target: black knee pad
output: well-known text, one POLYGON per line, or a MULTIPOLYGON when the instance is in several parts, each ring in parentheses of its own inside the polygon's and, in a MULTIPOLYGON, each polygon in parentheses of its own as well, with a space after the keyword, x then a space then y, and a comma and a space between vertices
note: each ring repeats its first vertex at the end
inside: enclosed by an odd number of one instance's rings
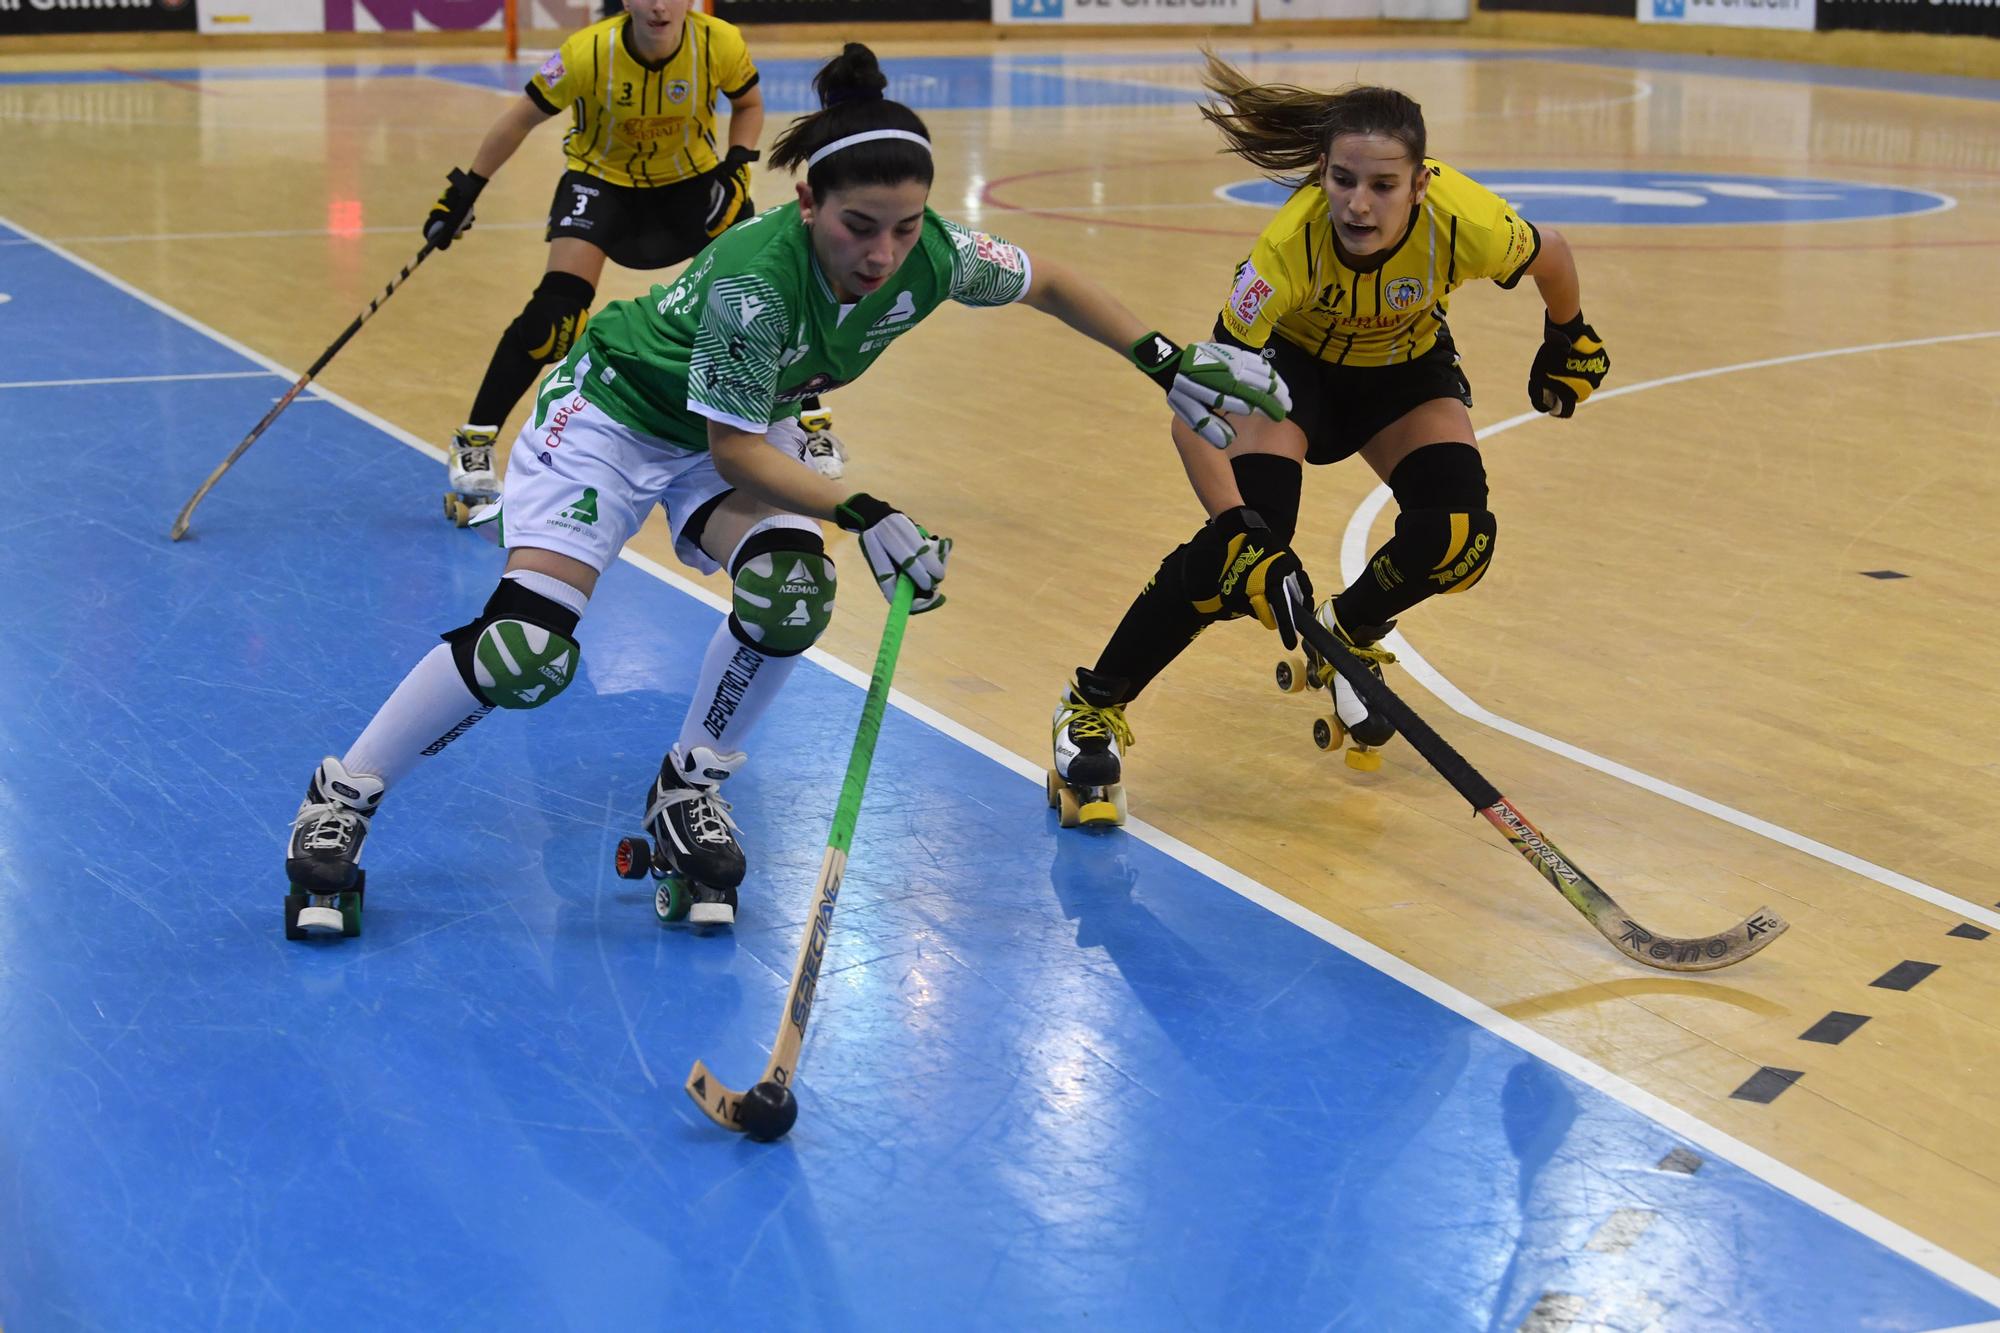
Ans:
POLYGON ((1293 459, 1271 454, 1243 454, 1230 461, 1245 506, 1256 511, 1270 529, 1276 541, 1288 545, 1295 534, 1302 489, 1302 464, 1293 459))
POLYGON ((572 273, 556 271, 547 272, 524 308, 505 332, 504 339, 514 350, 539 365, 551 363, 565 356, 585 327, 596 290, 593 284, 572 273))
POLYGON ((580 651, 574 640, 579 614, 513 579, 503 579, 476 620, 440 635, 452 648, 453 660, 469 690, 486 703, 507 708, 535 707, 552 699, 573 680, 580 651), (508 674, 495 671, 490 662, 483 668, 488 680, 482 681, 481 646, 485 643, 489 651, 517 632, 502 628, 507 625, 546 632, 547 642, 532 645, 532 657, 515 650, 508 674))
POLYGON ((1487 506, 1488 490, 1483 462, 1476 446, 1452 441, 1424 446, 1408 455, 1393 471, 1388 482, 1401 508, 1395 527, 1398 562, 1406 574, 1421 577, 1428 594, 1460 592, 1476 583, 1490 566, 1497 537, 1497 519, 1487 506))

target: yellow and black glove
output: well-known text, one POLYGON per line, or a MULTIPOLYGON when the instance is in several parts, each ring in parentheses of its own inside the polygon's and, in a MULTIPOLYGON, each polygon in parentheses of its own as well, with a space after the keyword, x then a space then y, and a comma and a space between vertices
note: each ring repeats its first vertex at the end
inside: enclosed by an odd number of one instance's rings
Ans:
POLYGON ((1570 417, 1581 402, 1600 386, 1610 367, 1608 353, 1595 331, 1584 320, 1580 311, 1572 320, 1558 326, 1545 314, 1544 340, 1533 361, 1528 382, 1528 395, 1535 410, 1561 418, 1570 417))
POLYGON ((473 219, 473 205, 488 179, 476 173, 452 168, 449 173, 446 187, 428 213, 422 229, 427 239, 439 250, 447 249, 453 241, 470 229, 473 219))
POLYGON ((704 233, 712 239, 738 220, 738 212, 749 200, 750 164, 760 158, 760 150, 732 144, 721 162, 703 177, 709 182, 709 194, 703 224, 704 233))
POLYGON ((1312 614, 1313 587, 1297 556, 1286 543, 1279 542, 1257 511, 1240 505, 1217 515, 1187 544, 1184 571, 1189 599, 1196 611, 1209 616, 1254 616, 1264 627, 1276 630, 1288 651, 1298 645, 1297 621, 1312 614))

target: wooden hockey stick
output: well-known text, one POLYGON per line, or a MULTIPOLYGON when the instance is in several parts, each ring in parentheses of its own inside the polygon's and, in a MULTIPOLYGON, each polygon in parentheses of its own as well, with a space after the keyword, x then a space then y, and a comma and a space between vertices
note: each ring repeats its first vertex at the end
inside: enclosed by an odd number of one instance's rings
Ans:
POLYGON ((226 472, 327 365, 363 325, 434 250, 436 245, 427 241, 415 257, 325 350, 243 439, 211 473, 180 510, 170 530, 170 538, 177 543, 187 534, 194 509, 226 472))
MULTIPOLYGON (((900 576, 892 600, 828 839, 815 891, 814 905, 798 950, 785 1003, 770 1056, 757 1086, 773 1084, 788 1104, 828 942, 834 908, 841 889, 845 866, 915 589, 908 576, 900 576)), ((684 1086, 688 1095, 714 1123, 737 1133, 753 1130, 738 1117, 746 1093, 725 1086, 697 1058, 684 1086)), ((781 1135, 790 1125, 795 1106, 769 1138, 781 1135)))
POLYGON ((1419 754, 1481 815, 1623 955, 1646 966, 1676 972, 1709 971, 1733 965, 1759 952, 1788 928, 1788 922, 1765 906, 1727 931, 1705 937, 1680 938, 1661 935, 1639 924, 1607 893, 1554 846, 1495 787, 1418 716, 1307 610, 1300 616, 1299 631, 1309 646, 1351 685, 1372 710, 1384 714, 1419 754))

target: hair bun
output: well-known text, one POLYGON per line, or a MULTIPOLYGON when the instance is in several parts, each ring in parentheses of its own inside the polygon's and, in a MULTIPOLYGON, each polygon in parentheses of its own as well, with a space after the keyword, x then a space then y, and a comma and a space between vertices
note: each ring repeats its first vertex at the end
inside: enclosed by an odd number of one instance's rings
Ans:
POLYGON ((873 51, 861 43, 849 42, 844 45, 842 52, 827 63, 815 76, 813 82, 822 107, 831 107, 845 103, 884 99, 888 82, 873 51))

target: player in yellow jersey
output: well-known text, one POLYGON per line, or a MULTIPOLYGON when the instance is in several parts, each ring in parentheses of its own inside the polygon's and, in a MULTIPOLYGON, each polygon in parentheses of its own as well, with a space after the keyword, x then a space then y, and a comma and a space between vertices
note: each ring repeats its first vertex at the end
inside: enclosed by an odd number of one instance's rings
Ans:
MULTIPOLYGON (((1561 234, 1526 222, 1497 196, 1427 153, 1421 108, 1403 93, 1374 86, 1325 93, 1284 85, 1259 85, 1211 54, 1204 82, 1215 98, 1201 108, 1233 152, 1295 190, 1237 269, 1217 323, 1216 340, 1261 351, 1290 387, 1294 406, 1285 421, 1245 420, 1220 452, 1176 423, 1174 440, 1209 521, 1169 555, 1114 632, 1093 669, 1079 669, 1053 721, 1056 776, 1076 790, 1115 788, 1131 735, 1123 708, 1213 621, 1252 614, 1295 646, 1294 606, 1311 607, 1311 585, 1289 546, 1298 515, 1303 463, 1329 464, 1358 453, 1390 488, 1400 508, 1394 531, 1355 582, 1318 608, 1317 618, 1378 672, 1390 656, 1377 646, 1401 614, 1428 597, 1472 588, 1492 565, 1497 529, 1470 417, 1471 392, 1445 323, 1449 293, 1476 278, 1510 289, 1531 277, 1546 307, 1542 343, 1527 378, 1533 408, 1564 418, 1602 382, 1610 364, 1602 342, 1582 317, 1576 265, 1561 234)), ((1340 728, 1366 752, 1394 734, 1337 676, 1333 682, 1340 728)))
MULTIPOLYGON (((424 221, 424 234, 443 250, 471 225, 474 203, 488 180, 536 127, 561 114, 569 121, 563 148, 567 167, 550 208, 546 273, 526 305, 500 338, 466 420, 452 440, 446 511, 463 523, 471 504, 500 493, 493 452, 498 432, 543 365, 565 357, 588 318, 606 257, 633 269, 656 269, 686 261, 734 222, 754 214, 748 183, 765 117, 759 75, 739 29, 691 8, 691 0, 633 0, 620 12, 569 36, 489 129, 468 170, 452 169, 443 193, 424 221), (717 97, 730 103, 727 142, 718 142, 717 97)), ((827 457, 838 445, 829 437, 811 442, 827 457)))

